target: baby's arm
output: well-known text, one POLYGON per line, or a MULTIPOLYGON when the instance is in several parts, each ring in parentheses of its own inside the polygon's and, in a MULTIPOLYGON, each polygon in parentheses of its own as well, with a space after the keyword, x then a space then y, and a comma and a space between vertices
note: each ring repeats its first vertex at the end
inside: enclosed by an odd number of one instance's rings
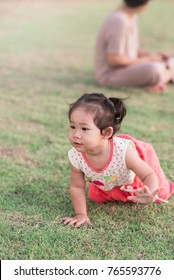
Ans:
POLYGON ((149 203, 154 201, 155 195, 156 195, 158 191, 159 185, 158 179, 155 173, 149 165, 144 161, 140 158, 135 148, 131 142, 128 146, 125 157, 126 161, 127 168, 130 169, 140 178, 144 185, 144 187, 140 189, 132 191, 133 195, 128 197, 129 200, 131 200, 142 203, 149 203))
POLYGON ((73 217, 67 217, 63 219, 63 223, 69 225, 69 226, 74 225, 75 225, 76 228, 82 224, 90 224, 90 221, 87 215, 86 199, 85 192, 85 184, 84 175, 81 171, 77 169, 71 164, 70 165, 70 192, 74 208, 75 216, 73 217))

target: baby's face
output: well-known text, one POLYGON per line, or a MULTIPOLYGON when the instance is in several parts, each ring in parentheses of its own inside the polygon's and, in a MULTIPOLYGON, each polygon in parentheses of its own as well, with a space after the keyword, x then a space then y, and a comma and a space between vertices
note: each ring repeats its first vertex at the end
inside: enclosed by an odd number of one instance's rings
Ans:
POLYGON ((96 126, 93 120, 93 115, 88 112, 85 111, 84 108, 79 107, 73 111, 70 117, 70 122, 69 139, 71 144, 80 152, 91 152, 99 146, 101 141, 102 137, 100 129, 96 126))

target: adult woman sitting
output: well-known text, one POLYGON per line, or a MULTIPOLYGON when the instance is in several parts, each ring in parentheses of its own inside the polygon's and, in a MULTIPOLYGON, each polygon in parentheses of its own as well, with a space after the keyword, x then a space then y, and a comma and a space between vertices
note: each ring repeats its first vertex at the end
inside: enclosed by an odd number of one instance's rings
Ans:
POLYGON ((155 92, 160 92, 166 90, 166 84, 174 79, 174 65, 167 56, 159 54, 152 54, 142 50, 139 45, 139 35, 137 21, 137 15, 145 9, 149 3, 150 0, 123 0, 123 4, 118 9, 111 13, 103 25, 98 35, 96 47, 96 57, 95 61, 96 69, 96 79, 99 84, 103 86, 121 86, 144 87, 155 92))

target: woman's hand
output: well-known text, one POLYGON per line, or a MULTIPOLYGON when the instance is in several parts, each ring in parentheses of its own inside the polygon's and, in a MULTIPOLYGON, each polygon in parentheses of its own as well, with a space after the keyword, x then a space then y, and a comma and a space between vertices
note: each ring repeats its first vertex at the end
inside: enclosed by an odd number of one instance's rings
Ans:
POLYGON ((154 200, 155 196, 157 192, 155 189, 155 191, 151 191, 148 186, 144 185, 143 187, 136 190, 131 190, 132 196, 128 196, 128 200, 139 203, 145 204, 152 203, 154 200))
POLYGON ((70 226, 74 225, 75 227, 79 227, 80 225, 89 224, 87 225, 91 224, 90 221, 90 220, 87 215, 83 214, 78 214, 73 217, 67 217, 63 218, 63 224, 70 226))
POLYGON ((151 54, 147 57, 152 61, 157 61, 155 62, 163 61, 164 61, 164 60, 161 54, 151 54))

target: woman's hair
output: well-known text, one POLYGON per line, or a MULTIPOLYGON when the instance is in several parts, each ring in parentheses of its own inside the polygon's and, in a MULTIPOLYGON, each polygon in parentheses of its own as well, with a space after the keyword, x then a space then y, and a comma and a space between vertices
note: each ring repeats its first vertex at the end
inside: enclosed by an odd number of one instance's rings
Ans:
POLYGON ((149 2, 151 0, 124 0, 124 1, 128 7, 138 7, 143 5, 149 2))
POLYGON ((121 125, 121 123, 126 114, 126 108, 124 104, 123 99, 115 98, 112 97, 108 98, 104 95, 101 93, 93 93, 89 94, 85 93, 87 94, 82 95, 76 102, 71 104, 69 110, 68 116, 70 121, 70 119, 72 112, 78 108, 84 108, 84 109, 87 113, 91 113, 94 116, 93 120, 96 126, 100 129, 102 134, 103 129, 104 129, 108 127, 112 127, 113 129, 113 135, 118 131, 121 125))

